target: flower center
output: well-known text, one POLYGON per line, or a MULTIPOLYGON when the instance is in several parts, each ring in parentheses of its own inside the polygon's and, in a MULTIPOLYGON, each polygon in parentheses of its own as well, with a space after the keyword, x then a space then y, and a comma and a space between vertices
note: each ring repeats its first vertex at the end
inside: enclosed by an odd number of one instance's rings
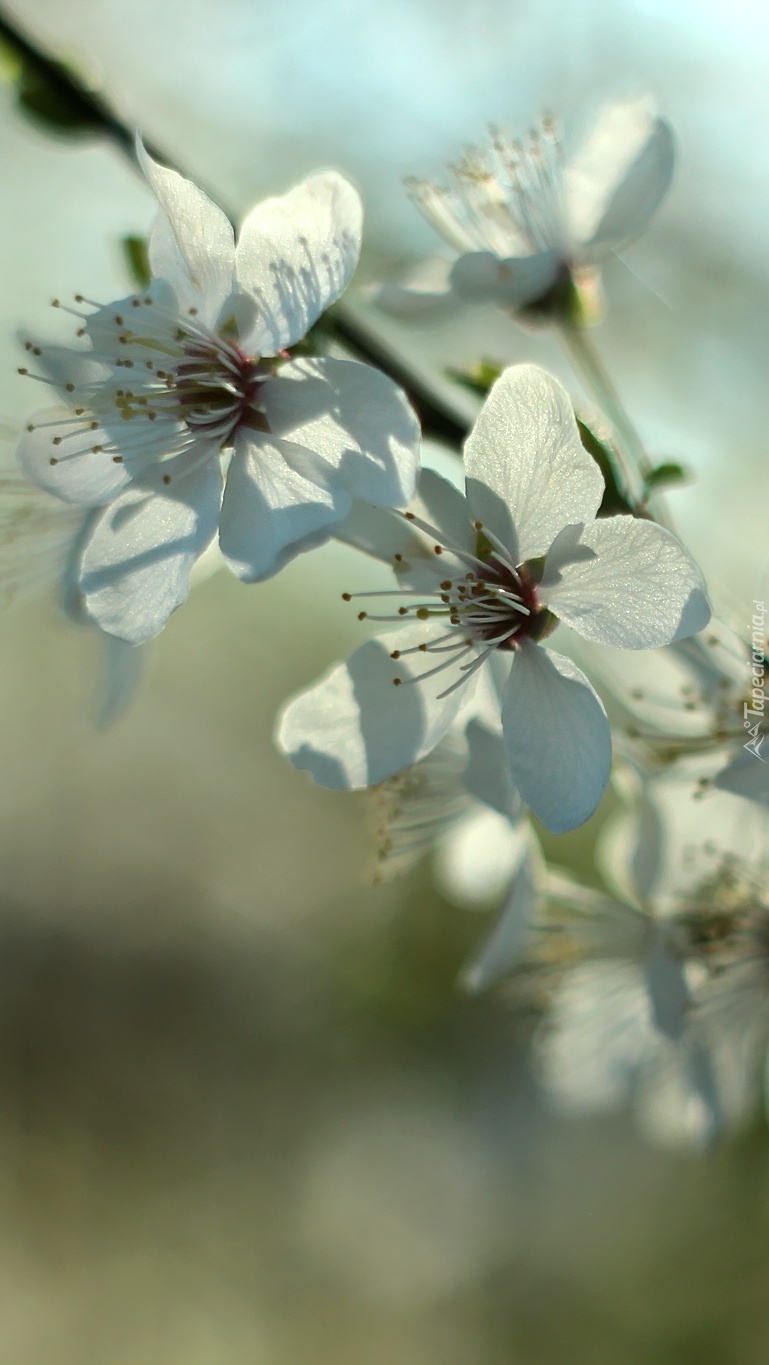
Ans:
MULTIPOLYGON (((139 469, 172 461, 178 474, 190 472, 201 460, 232 445, 237 430, 244 425, 267 431, 267 420, 260 399, 262 386, 274 371, 275 361, 249 357, 239 345, 234 325, 212 330, 199 322, 194 306, 182 314, 162 287, 106 308, 75 295, 76 308, 66 308, 56 299, 53 306, 74 314, 82 323, 77 336, 89 338, 92 349, 87 353, 26 343, 29 353, 41 357, 50 374, 33 376, 70 394, 74 412, 66 435, 61 434, 59 422, 52 443, 51 464, 61 463, 70 451, 82 454, 83 436, 93 432, 90 452, 139 469)), ((169 484, 172 474, 165 472, 162 480, 169 484)))
POLYGON ((430 182, 411 179, 407 183, 411 197, 431 226, 457 251, 487 250, 500 257, 520 255, 522 246, 532 252, 557 251, 567 258, 570 248, 563 182, 563 163, 559 132, 552 119, 545 118, 531 131, 526 141, 515 141, 493 128, 487 148, 469 148, 459 163, 451 167, 451 185, 443 187, 430 182))
POLYGON ((252 415, 264 420, 258 405, 259 388, 270 371, 260 360, 247 356, 226 329, 214 332, 197 322, 197 310, 191 307, 184 316, 148 295, 131 299, 131 312, 105 309, 86 326, 94 346, 94 358, 105 360, 114 370, 135 371, 129 381, 132 386, 115 391, 115 406, 122 420, 169 418, 185 427, 192 436, 215 440, 222 446, 230 445, 237 428, 252 415))
MULTIPOLYGON (((516 566, 501 540, 479 521, 472 524, 477 538, 475 554, 453 544, 438 530, 412 512, 392 512, 432 539, 429 575, 438 577, 437 557, 449 555, 459 567, 451 576, 441 577, 434 587, 412 588, 401 586, 389 591, 341 594, 346 602, 361 597, 416 597, 416 603, 397 607, 397 614, 373 615, 364 610, 358 613, 358 619, 403 624, 410 618, 445 622, 446 634, 408 649, 391 651, 394 661, 416 652, 441 655, 443 660, 427 672, 406 678, 395 676, 394 684, 418 681, 458 665, 460 676, 438 696, 443 697, 462 684, 482 665, 493 650, 513 651, 524 639, 539 641, 555 629, 558 619, 537 598, 542 564, 538 560, 516 566)), ((402 574, 407 568, 403 554, 394 555, 395 574, 402 574)))
MULTIPOLYGON (((248 357, 233 343, 222 343, 220 337, 184 339, 179 360, 171 370, 154 371, 166 388, 151 398, 148 410, 157 412, 164 401, 176 406, 179 419, 195 434, 220 438, 222 445, 229 444, 237 428, 251 417, 267 426, 258 406, 259 389, 267 376, 259 362, 248 357)), ((135 413, 136 396, 129 393, 123 404, 123 415, 129 417, 135 413)))
POLYGON ((679 926, 685 937, 686 950, 691 957, 705 966, 713 976, 736 966, 751 964, 769 973, 769 914, 760 888, 736 858, 725 855, 719 865, 697 887, 690 900, 673 918, 672 924, 679 926))
POLYGON ((463 784, 462 777, 467 764, 466 748, 453 735, 447 735, 424 759, 381 783, 369 792, 374 813, 375 859, 374 880, 378 881, 396 876, 413 866, 441 833, 471 807, 472 799, 463 784))
POLYGON ((556 617, 538 600, 538 564, 523 564, 513 568, 509 559, 495 552, 488 542, 488 535, 479 522, 475 524, 479 540, 478 554, 484 565, 483 575, 470 571, 458 580, 445 579, 441 584, 442 595, 448 594, 450 607, 458 621, 470 630, 477 641, 502 650, 512 651, 524 639, 540 640, 552 631, 557 623, 556 617))

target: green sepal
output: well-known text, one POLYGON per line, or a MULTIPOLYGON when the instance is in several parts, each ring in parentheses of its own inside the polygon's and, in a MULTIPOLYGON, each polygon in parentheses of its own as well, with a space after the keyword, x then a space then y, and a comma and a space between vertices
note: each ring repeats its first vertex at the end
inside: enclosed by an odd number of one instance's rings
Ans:
POLYGON ((147 239, 138 235, 129 234, 122 238, 121 244, 125 260, 131 279, 139 290, 144 290, 149 286, 151 279, 147 239))
POLYGON ((502 372, 502 366, 487 359, 483 359, 467 368, 446 368, 445 373, 449 379, 476 394, 485 397, 502 372))
POLYGON ((681 465, 676 462, 667 462, 657 466, 646 475, 644 483, 644 498, 657 491, 661 488, 679 484, 689 482, 691 477, 689 472, 681 465))

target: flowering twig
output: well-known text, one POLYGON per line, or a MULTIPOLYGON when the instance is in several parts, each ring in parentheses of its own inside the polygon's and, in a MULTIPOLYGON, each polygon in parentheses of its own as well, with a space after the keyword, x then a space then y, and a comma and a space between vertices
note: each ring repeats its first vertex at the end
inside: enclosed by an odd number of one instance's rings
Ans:
MULTIPOLYGON (((134 132, 118 115, 102 95, 90 89, 74 71, 47 54, 0 9, 0 40, 19 60, 25 73, 49 96, 49 102, 61 112, 60 123, 61 128, 90 130, 106 136, 136 166, 134 132)), ((343 304, 338 304, 325 320, 326 331, 350 353, 384 371, 405 391, 419 419, 424 435, 456 446, 462 444, 468 432, 468 423, 433 392, 429 384, 419 375, 359 317, 343 304)), ((152 157, 175 169, 180 169, 165 152, 147 140, 144 144, 152 157)), ((33 112, 42 115, 38 101, 22 90, 23 103, 33 112)), ((56 124, 57 116, 53 108, 44 121, 56 124)))

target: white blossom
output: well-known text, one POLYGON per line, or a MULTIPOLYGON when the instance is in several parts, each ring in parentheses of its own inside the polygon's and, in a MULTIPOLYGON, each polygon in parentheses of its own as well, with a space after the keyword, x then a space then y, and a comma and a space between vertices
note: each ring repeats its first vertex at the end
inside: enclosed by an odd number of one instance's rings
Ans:
POLYGON ((492 302, 507 309, 544 308, 560 286, 587 276, 615 249, 640 235, 665 195, 673 173, 674 145, 670 126, 656 115, 647 98, 606 105, 582 147, 567 161, 558 129, 552 119, 545 118, 527 137, 517 142, 494 130, 486 150, 469 149, 452 169, 450 186, 412 179, 409 193, 427 221, 457 254, 453 262, 433 259, 420 267, 403 285, 387 284, 380 291, 376 300, 384 309, 408 318, 439 305, 449 294, 466 302, 492 302))
POLYGON ((96 684, 89 709, 97 728, 104 728, 119 718, 135 698, 143 671, 143 653, 95 629, 83 610, 81 597, 76 584, 76 568, 91 514, 87 509, 63 503, 25 480, 15 465, 10 465, 3 459, 0 469, 0 605, 9 609, 37 592, 52 590, 68 620, 91 628, 91 635, 98 635, 99 664, 96 684))
POLYGON ((561 621, 592 641, 634 650, 656 648, 704 627, 710 614, 700 572, 676 538, 654 523, 625 516, 597 519, 604 479, 582 445, 568 395, 555 380, 534 366, 508 368, 494 386, 465 445, 466 497, 430 471, 424 471, 416 510, 385 516, 364 512, 344 534, 391 563, 396 572, 395 610, 369 619, 402 624, 396 633, 368 641, 350 659, 284 708, 276 740, 297 767, 308 769, 323 786, 357 789, 375 784, 428 755, 471 699, 480 668, 490 672, 495 684, 510 775, 523 800, 554 833, 571 829, 591 816, 607 784, 611 762, 611 735, 603 704, 585 676, 570 659, 541 643, 561 621))
POLYGON ((106 631, 134 644, 155 635, 188 594, 191 567, 217 534, 226 563, 244 582, 274 574, 291 556, 324 540, 358 497, 374 504, 403 505, 414 491, 419 427, 403 393, 382 373, 359 363, 327 358, 290 358, 288 352, 345 288, 357 264, 363 214, 358 193, 341 175, 330 171, 310 176, 283 197, 269 198, 248 213, 236 242, 228 219, 195 185, 154 162, 140 146, 141 161, 160 208, 150 241, 151 285, 147 290, 104 307, 75 296, 84 349, 27 343, 38 376, 59 392, 65 404, 32 415, 19 444, 18 459, 30 479, 65 501, 101 510, 93 517, 80 559, 79 583, 89 614, 106 631))
POLYGON ((599 850, 600 862, 619 899, 599 902, 592 917, 563 913, 546 923, 545 948, 559 942, 562 962, 535 1045, 536 1064, 545 1088, 558 1106, 570 1112, 594 1113, 631 1102, 642 1129, 654 1139, 673 1144, 703 1144, 747 1118, 760 1098, 769 1028, 769 905, 765 892, 765 813, 702 784, 702 761, 644 780, 632 801, 605 828, 599 850))
POLYGON ((486 988, 511 970, 520 955, 535 908, 545 865, 524 805, 509 776, 501 732, 489 726, 488 704, 479 706, 464 726, 456 724, 424 759, 373 789, 377 807, 377 860, 379 876, 392 876, 408 869, 428 852, 432 852, 438 888, 452 901, 472 910, 484 910, 504 899, 493 929, 460 977, 463 988, 474 991, 486 988))
POLYGON ((644 766, 669 763, 672 759, 689 755, 721 755, 703 781, 768 807, 769 803, 769 748, 763 750, 769 727, 769 701, 765 655, 754 651, 735 630, 714 618, 706 635, 677 642, 668 650, 651 652, 632 668, 620 651, 581 647, 577 657, 597 673, 622 708, 622 743, 644 766))

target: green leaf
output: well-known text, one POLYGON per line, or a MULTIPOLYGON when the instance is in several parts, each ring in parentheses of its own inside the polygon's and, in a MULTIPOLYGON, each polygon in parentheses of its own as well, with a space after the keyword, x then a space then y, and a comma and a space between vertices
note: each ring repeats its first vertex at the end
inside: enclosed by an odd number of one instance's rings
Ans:
POLYGON ((446 368, 446 376, 463 387, 480 396, 485 397, 502 371, 502 366, 495 362, 483 358, 467 369, 446 368))
POLYGON ((652 491, 656 491, 661 488, 686 482, 690 480, 690 474, 684 467, 675 462, 666 462, 655 467, 646 477, 645 482, 644 493, 647 498, 652 491))
POLYGON ((131 278, 139 290, 143 290, 149 285, 151 278, 148 253, 148 244, 146 239, 137 235, 128 235, 123 238, 121 243, 125 259, 131 278))
POLYGON ((17 83, 23 68, 23 62, 16 48, 0 35, 0 78, 7 83, 17 83))
POLYGON ((78 88, 79 84, 77 76, 61 63, 52 64, 55 74, 23 62, 15 82, 19 107, 47 130, 70 135, 93 131, 100 125, 88 103, 83 100, 78 88))
POLYGON ((595 433, 581 418, 577 417, 577 424, 582 445, 595 461, 604 477, 605 489, 598 515, 603 516, 632 513, 634 509, 626 498, 618 481, 615 458, 609 446, 598 437, 595 433))
POLYGON ((14 88, 18 108, 46 131, 66 136, 105 131, 122 143, 130 145, 130 134, 113 117, 98 95, 71 64, 49 56, 39 50, 0 11, 0 77, 14 88))

